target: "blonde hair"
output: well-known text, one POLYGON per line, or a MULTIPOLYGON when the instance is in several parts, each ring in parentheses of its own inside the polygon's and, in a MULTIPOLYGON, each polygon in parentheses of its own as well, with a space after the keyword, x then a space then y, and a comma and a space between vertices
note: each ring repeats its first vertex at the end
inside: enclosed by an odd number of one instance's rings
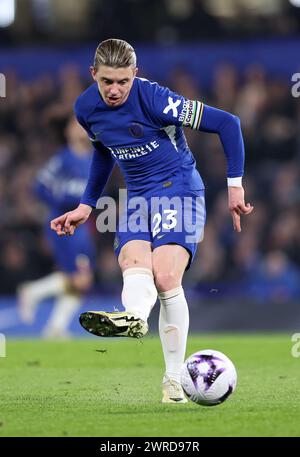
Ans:
POLYGON ((94 60, 94 68, 98 69, 99 65, 104 65, 109 66, 115 68, 119 68, 131 66, 135 68, 136 66, 136 55, 134 49, 130 44, 123 40, 117 39, 107 39, 99 44, 96 50, 94 60))

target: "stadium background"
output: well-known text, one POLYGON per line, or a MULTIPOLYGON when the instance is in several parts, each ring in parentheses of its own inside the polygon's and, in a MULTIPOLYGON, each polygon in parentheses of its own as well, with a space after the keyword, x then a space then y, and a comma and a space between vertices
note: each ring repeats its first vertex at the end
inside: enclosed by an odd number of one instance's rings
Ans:
MULTIPOLYGON (((127 0, 115 1, 72 0, 61 2, 53 0, 0 0, 0 72, 6 76, 6 97, 0 99, 0 208, 0 331, 6 335, 38 335, 51 309, 51 301, 40 306, 35 326, 23 327, 18 318, 16 303, 16 288, 24 281, 41 277, 54 270, 55 266, 42 231, 46 210, 32 193, 32 182, 38 170, 63 144, 62 127, 64 116, 70 112, 75 98, 91 82, 88 70, 97 42, 110 37, 119 37, 131 42, 137 51, 140 75, 157 81, 188 97, 232 112, 241 118, 246 150, 246 175, 244 181, 246 200, 254 204, 255 212, 243 221, 243 231, 239 235, 233 232, 231 219, 227 209, 225 161, 217 135, 185 131, 206 186, 207 218, 205 237, 191 270, 186 276, 184 283, 191 310, 191 331, 240 330, 299 330, 300 320, 299 296, 300 288, 300 234, 299 230, 300 186, 299 174, 300 146, 299 137, 300 99, 291 95, 292 75, 300 71, 300 9, 295 1, 219 0, 127 0), (4 21, 5 5, 16 4, 15 19, 11 24, 4 21)), ((91 221, 91 228, 97 241, 97 282, 85 301, 84 309, 104 304, 109 309, 119 305, 121 277, 112 248, 114 234, 99 234, 91 221)), ((116 169, 105 191, 116 197, 123 180, 116 169)), ((75 320, 72 327, 74 334, 84 336, 75 320)), ((152 317, 152 329, 157 330, 157 307, 152 317)))

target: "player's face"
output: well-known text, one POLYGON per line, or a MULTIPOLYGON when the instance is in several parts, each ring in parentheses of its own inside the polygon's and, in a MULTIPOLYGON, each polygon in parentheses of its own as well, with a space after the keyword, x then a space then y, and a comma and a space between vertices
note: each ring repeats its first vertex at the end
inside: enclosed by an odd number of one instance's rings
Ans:
POLYGON ((100 93, 105 103, 113 108, 124 103, 128 97, 135 77, 137 73, 137 68, 130 67, 120 68, 115 68, 103 65, 101 65, 96 69, 91 66, 91 72, 94 80, 97 82, 100 93))

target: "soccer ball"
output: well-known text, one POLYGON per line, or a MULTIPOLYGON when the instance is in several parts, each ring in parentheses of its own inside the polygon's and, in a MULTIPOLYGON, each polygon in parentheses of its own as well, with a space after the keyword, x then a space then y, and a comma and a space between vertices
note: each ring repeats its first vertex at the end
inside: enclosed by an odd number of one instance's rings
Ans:
POLYGON ((181 384, 185 393, 190 400, 200 405, 211 406, 217 405, 223 402, 232 394, 236 387, 237 381, 237 375, 236 370, 231 360, 221 352, 207 349, 197 352, 190 356, 184 363, 181 373, 181 384))

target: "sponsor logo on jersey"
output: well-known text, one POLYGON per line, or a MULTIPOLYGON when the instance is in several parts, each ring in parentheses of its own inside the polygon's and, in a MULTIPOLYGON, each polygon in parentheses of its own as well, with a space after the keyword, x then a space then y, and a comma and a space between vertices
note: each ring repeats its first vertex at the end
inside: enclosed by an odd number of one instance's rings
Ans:
POLYGON ((158 142, 155 140, 143 145, 134 147, 122 148, 110 147, 108 148, 115 159, 119 160, 129 160, 138 158, 148 154, 150 152, 151 152, 156 149, 160 146, 158 142))
POLYGON ((168 102, 169 104, 164 108, 163 112, 164 114, 168 114, 168 112, 172 110, 172 113, 173 117, 177 118, 178 116, 178 112, 177 107, 181 104, 181 100, 178 99, 174 101, 172 97, 169 96, 168 98, 168 102))

